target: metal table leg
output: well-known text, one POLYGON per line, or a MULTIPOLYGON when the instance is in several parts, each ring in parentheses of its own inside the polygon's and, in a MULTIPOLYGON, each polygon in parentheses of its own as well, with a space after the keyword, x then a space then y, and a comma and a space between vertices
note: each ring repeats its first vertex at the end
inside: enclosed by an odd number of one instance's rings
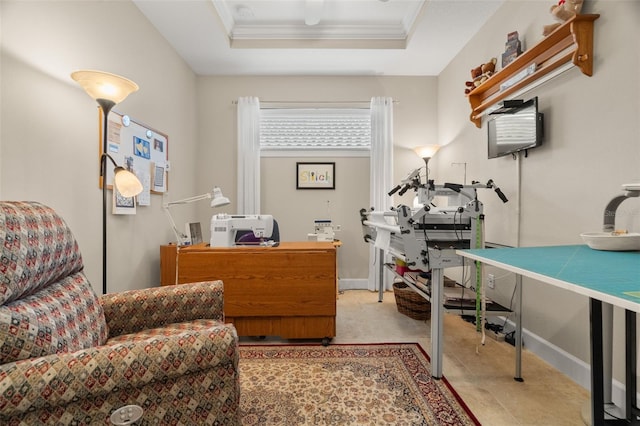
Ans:
POLYGON ((590 298, 590 318, 591 350, 591 412, 592 426, 602 426, 605 424, 604 419, 604 405, 603 354, 602 345, 603 341, 602 328, 602 302, 596 299, 590 298))
POLYGON ((437 379, 442 378, 442 363, 443 341, 443 326, 444 308, 441 295, 443 290, 443 268, 433 268, 431 272, 431 344, 432 348, 431 355, 432 376, 437 379))
POLYGON ((379 289, 378 287, 379 295, 379 302, 383 302, 384 290, 384 266, 385 268, 384 261, 385 254, 384 250, 380 249, 379 252, 379 257, 378 261, 379 265, 379 289))
POLYGON ((524 381, 522 377, 522 305, 522 277, 520 274, 516 274, 516 278, 515 299, 516 303, 515 310, 515 341, 516 359, 515 380, 520 382, 524 381))
POLYGON ((638 409, 636 396, 637 394, 637 363, 636 312, 625 310, 625 330, 626 338, 625 343, 626 367, 625 371, 626 401, 626 419, 633 424, 640 424, 636 419, 640 413, 638 409))

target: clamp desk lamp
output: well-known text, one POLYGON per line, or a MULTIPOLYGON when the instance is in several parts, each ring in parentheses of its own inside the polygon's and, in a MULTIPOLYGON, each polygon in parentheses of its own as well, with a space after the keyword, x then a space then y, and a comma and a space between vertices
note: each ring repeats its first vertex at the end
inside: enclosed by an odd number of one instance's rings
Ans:
POLYGON ((207 199, 211 199, 211 207, 214 208, 221 207, 230 204, 230 200, 222 194, 220 187, 214 187, 212 191, 204 194, 166 203, 163 206, 166 213, 171 224, 172 228, 177 240, 176 242, 179 247, 187 237, 186 235, 178 231, 176 224, 171 215, 169 208, 174 205, 187 204, 207 199))
POLYGON ((176 243, 175 275, 174 284, 178 284, 179 258, 180 247, 187 237, 186 235, 178 231, 174 220, 171 215, 169 208, 174 205, 187 204, 207 199, 211 199, 212 200, 210 204, 212 208, 221 207, 230 204, 230 201, 227 197, 223 196, 221 189, 215 186, 211 192, 171 202, 165 203, 163 207, 171 224, 172 228, 177 240, 176 243))
POLYGON ((103 244, 103 262, 102 280, 103 294, 107 294, 107 216, 106 212, 107 196, 107 184, 106 180, 107 170, 107 158, 115 165, 114 174, 114 185, 116 190, 125 197, 133 197, 142 192, 142 185, 136 176, 122 167, 117 165, 115 161, 107 152, 108 115, 113 106, 121 102, 130 94, 138 90, 138 85, 132 81, 120 76, 106 72, 90 70, 80 70, 72 73, 71 78, 79 84, 89 96, 93 98, 99 105, 103 114, 102 152, 100 158, 100 174, 103 198, 102 203, 102 216, 103 230, 102 234, 103 244))

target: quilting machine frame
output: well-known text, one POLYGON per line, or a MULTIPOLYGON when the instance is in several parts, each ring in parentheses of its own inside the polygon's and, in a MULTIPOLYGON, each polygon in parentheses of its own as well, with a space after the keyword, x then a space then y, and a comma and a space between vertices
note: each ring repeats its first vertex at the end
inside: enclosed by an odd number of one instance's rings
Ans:
MULTIPOLYGON (((424 185, 420 180, 420 168, 412 172, 397 186, 389 192, 389 196, 399 191, 399 196, 411 189, 417 192, 418 207, 412 208, 402 204, 388 211, 380 211, 361 209, 360 214, 364 241, 373 244, 379 251, 379 270, 380 276, 379 301, 382 301, 384 289, 383 280, 386 254, 403 261, 411 269, 431 273, 431 288, 417 281, 405 280, 403 281, 427 301, 440 300, 437 304, 432 303, 431 329, 432 343, 432 375, 436 378, 442 377, 442 359, 441 346, 433 343, 442 341, 444 308, 443 304, 444 268, 462 266, 465 260, 455 252, 459 249, 476 248, 484 248, 484 221, 483 204, 477 199, 477 188, 493 188, 503 202, 509 201, 491 179, 485 185, 478 182, 467 185, 447 183, 439 186, 429 179, 424 185), (435 197, 446 197, 449 204, 445 207, 437 207, 434 203, 435 197)), ((480 274, 480 265, 471 263, 471 286, 476 289, 476 325, 481 326, 481 305, 485 299, 481 290, 482 278, 480 274)))

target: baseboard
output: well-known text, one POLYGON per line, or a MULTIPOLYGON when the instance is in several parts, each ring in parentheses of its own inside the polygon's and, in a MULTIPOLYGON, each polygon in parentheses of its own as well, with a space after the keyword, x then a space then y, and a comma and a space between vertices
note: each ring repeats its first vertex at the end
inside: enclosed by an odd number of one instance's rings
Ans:
POLYGON ((368 290, 368 279, 348 279, 340 278, 339 280, 338 287, 340 291, 353 290, 368 290))
MULTIPOLYGON (((576 383, 585 389, 590 391, 591 387, 590 364, 583 361, 553 344, 543 339, 539 336, 523 328, 522 334, 523 344, 525 348, 570 378, 576 383)), ((622 383, 614 379, 612 382, 612 400, 618 406, 624 406, 625 402, 625 388, 622 383)), ((513 330, 516 325, 511 321, 506 321, 513 330)), ((504 321, 504 316, 501 320, 504 321)))

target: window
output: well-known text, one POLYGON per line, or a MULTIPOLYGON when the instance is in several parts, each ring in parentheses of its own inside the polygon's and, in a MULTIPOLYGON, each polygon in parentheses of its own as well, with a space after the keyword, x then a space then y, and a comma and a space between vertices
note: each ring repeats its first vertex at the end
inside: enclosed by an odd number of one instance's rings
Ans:
POLYGON ((371 124, 370 109, 366 108, 357 109, 353 108, 344 109, 328 108, 283 108, 281 109, 261 109, 260 128, 260 145, 262 153, 290 151, 324 151, 359 152, 368 155, 371 144, 371 124))

